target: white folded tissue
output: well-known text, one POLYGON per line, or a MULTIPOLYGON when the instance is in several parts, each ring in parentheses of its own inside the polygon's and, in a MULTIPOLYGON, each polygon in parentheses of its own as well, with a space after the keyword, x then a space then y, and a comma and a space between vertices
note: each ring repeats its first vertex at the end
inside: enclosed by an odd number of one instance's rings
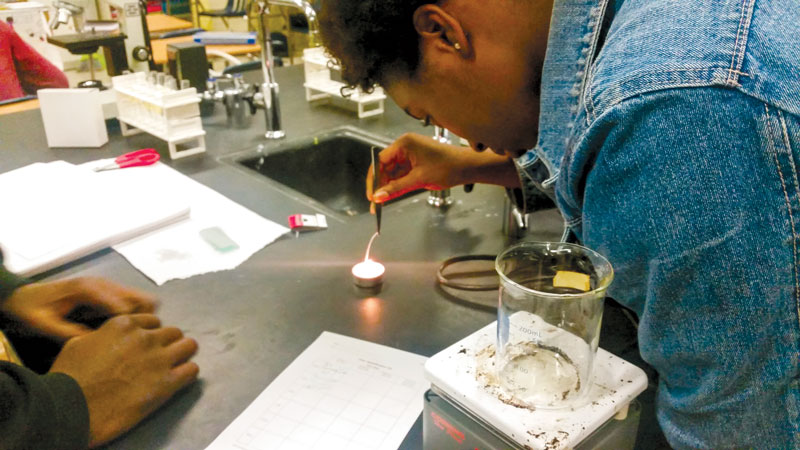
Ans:
MULTIPOLYGON (((115 250, 159 286, 172 279, 184 279, 200 274, 232 269, 238 266, 259 250, 289 231, 286 227, 264 218, 213 190, 161 163, 149 166, 101 172, 110 176, 137 178, 143 183, 157 186, 159 191, 187 200, 191 209, 189 218, 113 246, 115 250), (209 228, 220 228, 239 248, 223 253, 217 250, 202 237, 200 232, 209 228)), ((93 162, 91 167, 109 163, 110 160, 93 162)))

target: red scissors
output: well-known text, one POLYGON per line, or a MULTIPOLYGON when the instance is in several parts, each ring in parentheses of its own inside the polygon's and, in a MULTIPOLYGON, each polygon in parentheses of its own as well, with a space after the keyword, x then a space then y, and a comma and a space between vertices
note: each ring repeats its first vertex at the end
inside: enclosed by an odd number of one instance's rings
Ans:
POLYGON ((147 148, 121 155, 115 159, 114 163, 94 169, 95 172, 141 166, 151 165, 159 161, 160 155, 152 148, 147 148))

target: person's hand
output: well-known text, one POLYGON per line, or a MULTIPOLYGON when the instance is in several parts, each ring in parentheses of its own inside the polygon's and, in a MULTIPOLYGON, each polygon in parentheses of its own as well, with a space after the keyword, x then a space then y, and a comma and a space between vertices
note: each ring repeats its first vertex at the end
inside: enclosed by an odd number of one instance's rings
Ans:
POLYGON ((98 278, 75 278, 69 280, 29 284, 16 289, 1 307, 2 313, 30 331, 61 341, 93 331, 90 327, 72 320, 72 316, 81 315, 88 319, 106 318, 121 314, 154 312, 155 306, 154 298, 148 294, 121 286, 112 282, 98 278))
POLYGON ((463 183, 461 169, 463 165, 462 159, 470 154, 470 150, 457 146, 445 144, 418 134, 406 133, 379 153, 379 169, 380 173, 379 188, 373 195, 372 165, 367 178, 367 198, 379 204, 418 189, 441 190, 463 183))
POLYGON ((88 404, 90 423, 90 446, 94 447, 107 442, 127 431, 164 403, 178 391, 190 384, 198 377, 198 366, 188 360, 197 352, 197 343, 192 339, 184 337, 180 329, 169 327, 161 328, 159 318, 150 314, 133 314, 113 317, 95 331, 69 340, 51 367, 50 372, 65 373, 75 379, 82 390, 88 404))

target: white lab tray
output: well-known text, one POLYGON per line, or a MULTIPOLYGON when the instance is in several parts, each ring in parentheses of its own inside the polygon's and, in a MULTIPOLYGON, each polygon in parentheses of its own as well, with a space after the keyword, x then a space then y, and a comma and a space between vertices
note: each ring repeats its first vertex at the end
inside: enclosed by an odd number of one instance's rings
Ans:
POLYGON ((462 407, 480 417, 506 436, 526 448, 548 450, 573 448, 616 414, 625 414, 629 403, 647 388, 647 377, 643 370, 602 349, 597 350, 592 385, 582 406, 553 410, 538 409, 533 411, 504 403, 495 395, 489 392, 476 377, 477 367, 476 353, 496 343, 496 321, 429 358, 425 365, 426 378, 462 407))

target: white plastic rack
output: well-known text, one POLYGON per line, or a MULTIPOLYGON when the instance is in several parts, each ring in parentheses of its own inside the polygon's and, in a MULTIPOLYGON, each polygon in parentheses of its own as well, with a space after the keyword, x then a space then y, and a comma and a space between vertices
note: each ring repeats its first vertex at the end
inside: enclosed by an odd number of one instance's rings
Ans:
POLYGON ((341 90, 346 84, 331 78, 332 73, 338 72, 339 68, 326 56, 324 46, 304 49, 303 59, 304 63, 306 97, 307 101, 313 101, 325 99, 338 104, 342 100, 355 106, 359 118, 363 118, 378 115, 384 113, 384 103, 386 96, 382 88, 376 86, 370 94, 357 89, 346 97, 342 95, 341 90))
POLYGON ((143 71, 111 78, 116 97, 122 134, 126 136, 146 132, 167 142, 169 147, 170 157, 174 159, 205 152, 205 132, 202 127, 199 108, 200 101, 195 88, 189 88, 176 90, 148 83, 147 76, 143 71))

